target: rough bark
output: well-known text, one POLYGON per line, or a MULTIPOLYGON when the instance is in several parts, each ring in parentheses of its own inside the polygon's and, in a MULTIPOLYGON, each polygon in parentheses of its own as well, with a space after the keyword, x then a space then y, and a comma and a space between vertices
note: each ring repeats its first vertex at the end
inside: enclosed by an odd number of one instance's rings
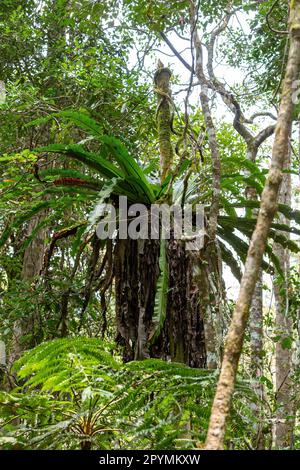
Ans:
POLYGON ((166 319, 162 329, 156 341, 150 346, 149 338, 151 333, 152 321, 157 280, 159 275, 159 240, 146 240, 138 242, 134 240, 119 240, 115 252, 115 275, 116 297, 117 327, 118 332, 117 340, 123 347, 123 357, 126 362, 135 359, 143 359, 151 357, 185 363, 192 367, 202 368, 206 366, 206 355, 203 319, 201 308, 201 300, 198 281, 194 274, 195 264, 195 257, 185 250, 184 244, 177 240, 171 240, 167 242, 167 255, 169 274, 169 280, 166 319))
POLYGON ((250 369, 252 384, 256 398, 251 405, 253 413, 256 419, 253 431, 254 436, 253 441, 253 449, 262 450, 265 448, 265 442, 263 426, 263 411, 264 387, 260 380, 263 375, 263 367, 264 363, 263 358, 263 309, 262 270, 260 270, 253 294, 252 303, 250 311, 249 329, 250 331, 250 346, 251 350, 250 357, 250 369))
POLYGON ((154 307, 156 284, 159 274, 159 241, 155 240, 129 240, 118 240, 114 256, 114 263, 116 295, 117 341, 125 347, 123 353, 125 362, 135 359, 142 359, 150 356, 147 343, 154 307))
POLYGON ((166 320, 163 330, 157 341, 153 347, 152 354, 156 357, 177 362, 182 362, 192 367, 202 368, 206 367, 206 345, 204 329, 203 306, 198 275, 201 273, 201 266, 198 258, 195 253, 186 251, 184 243, 177 240, 169 240, 167 250, 169 274, 169 289, 166 320))
POLYGON ((290 18, 289 22, 290 40, 290 47, 284 82, 278 119, 275 132, 271 165, 261 199, 261 204, 256 226, 252 236, 245 265, 245 269, 241 284, 238 298, 227 337, 221 371, 212 408, 206 443, 206 450, 217 450, 223 448, 226 425, 226 420, 229 414, 238 366, 243 344, 244 335, 249 315, 249 311, 256 283, 258 278, 270 226, 276 212, 278 195, 282 176, 282 169, 288 149, 292 119, 293 103, 292 96, 293 92, 292 88, 294 81, 298 79, 300 68, 300 0, 295 0, 290 3, 290 18))
POLYGON ((224 328, 223 311, 223 304, 225 297, 224 283, 222 277, 222 262, 221 257, 218 252, 217 240, 212 246, 205 246, 200 255, 198 271, 199 273, 197 278, 199 287, 202 308, 204 319, 205 342, 207 361, 206 367, 211 370, 219 367, 221 359, 223 346, 223 332, 224 328))

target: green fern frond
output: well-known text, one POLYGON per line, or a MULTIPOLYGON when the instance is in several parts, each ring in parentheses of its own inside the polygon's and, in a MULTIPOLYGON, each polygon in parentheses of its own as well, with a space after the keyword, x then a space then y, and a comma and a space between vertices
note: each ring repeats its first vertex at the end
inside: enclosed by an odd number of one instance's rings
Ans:
MULTIPOLYGON (((292 209, 291 207, 285 204, 278 204, 278 212, 282 214, 289 220, 293 220, 298 224, 300 224, 300 211, 292 209)), ((260 204, 258 201, 243 199, 238 202, 231 203, 234 208, 243 208, 258 209, 260 208, 260 204)))
MULTIPOLYGON (((219 216, 218 218, 219 222, 223 225, 231 226, 231 227, 239 229, 240 227, 245 229, 249 228, 249 230, 254 228, 256 224, 256 218, 243 217, 233 216, 219 216)), ((291 227, 286 224, 272 223, 270 228, 278 231, 296 234, 300 236, 300 230, 295 227, 291 227)))
MULTIPOLYGON (((237 254, 243 263, 245 262, 248 250, 248 244, 239 237, 233 233, 233 229, 230 227, 224 227, 218 226, 218 236, 228 243, 234 250, 237 254)), ((263 260, 262 263, 262 269, 269 273, 273 273, 273 268, 267 262, 263 260)))
POLYGON ((59 118, 61 117, 66 119, 72 122, 77 126, 86 132, 96 137, 103 135, 103 127, 99 125, 99 123, 94 120, 84 113, 72 110, 63 110, 57 113, 53 113, 47 116, 43 117, 33 120, 26 124, 26 127, 31 127, 41 125, 47 123, 55 118, 59 118))
POLYGON ((40 345, 24 354, 14 365, 17 374, 20 379, 25 379, 24 387, 34 388, 41 385, 42 390, 64 392, 71 391, 72 387, 79 389, 84 388, 87 384, 87 377, 97 373, 98 377, 109 379, 109 371, 117 371, 121 365, 111 356, 108 345, 104 345, 102 341, 94 338, 77 337, 73 338, 56 339, 40 345))
POLYGON ((97 138, 101 137, 103 134, 103 126, 100 126, 99 123, 86 114, 71 110, 63 110, 56 115, 59 117, 63 117, 73 122, 77 126, 97 138))

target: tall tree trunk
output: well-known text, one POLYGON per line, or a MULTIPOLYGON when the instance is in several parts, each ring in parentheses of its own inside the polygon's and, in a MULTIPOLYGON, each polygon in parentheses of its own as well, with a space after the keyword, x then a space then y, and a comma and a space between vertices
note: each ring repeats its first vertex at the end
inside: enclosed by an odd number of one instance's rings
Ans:
POLYGON ((124 347, 123 354, 125 362, 135 359, 142 359, 150 356, 147 341, 153 315, 156 285, 159 274, 159 254, 160 250, 159 241, 155 240, 118 240, 115 250, 114 259, 114 264, 116 295, 117 341, 124 347))
MULTIPOLYGON (((256 421, 254 432, 253 447, 260 450, 264 449, 263 416, 263 409, 264 387, 260 379, 263 375, 263 292, 262 288, 263 284, 263 275, 262 270, 260 270, 254 291, 250 311, 249 327, 250 333, 250 345, 251 355, 250 353, 251 365, 250 370, 254 393, 256 397, 252 404, 252 408, 256 421)), ((254 163, 256 162, 258 147, 249 142, 247 145, 247 153, 248 159, 254 163)), ((249 200, 257 200, 257 192, 255 188, 251 187, 252 188, 247 188, 246 195, 249 200)), ((257 218, 258 210, 253 210, 253 216, 257 218)))
POLYGON ((167 246, 169 277, 169 292, 167 302, 167 308, 165 325, 157 341, 153 347, 153 355, 166 360, 170 359, 176 362, 182 362, 192 367, 203 368, 207 366, 207 354, 204 327, 203 304, 199 279, 202 273, 201 264, 198 257, 195 253, 186 251, 185 244, 178 240, 169 240, 167 246))
POLYGON ((260 380, 264 372, 263 368, 264 364, 263 357, 263 309, 262 270, 260 270, 253 294, 252 302, 250 312, 249 331, 250 329, 250 346, 251 350, 250 357, 250 370, 253 389, 255 395, 255 399, 252 403, 251 407, 256 420, 256 422, 253 430, 254 434, 253 445, 254 449, 261 450, 265 449, 264 429, 263 431, 264 423, 263 409, 264 389, 263 383, 260 380))
MULTIPOLYGON (((208 142, 212 163, 212 199, 209 212, 209 217, 207 229, 207 238, 203 258, 210 268, 207 273, 208 277, 207 281, 209 286, 209 280, 214 278, 218 287, 221 285, 221 273, 216 236, 220 202, 221 188, 221 164, 218 140, 215 126, 210 106, 210 101, 208 93, 208 84, 204 73, 202 44, 197 29, 197 9, 194 1, 190 0, 190 11, 191 37, 195 51, 195 72, 200 84, 200 102, 207 133, 208 142)), ((208 297, 215 297, 215 300, 206 304, 204 316, 206 342, 208 361, 208 368, 213 369, 217 367, 218 363, 217 338, 217 324, 221 322, 221 313, 222 293, 219 291, 217 295, 209 288, 208 293, 208 297)))
MULTIPOLYGON (((284 279, 279 281, 275 279, 274 286, 276 317, 276 336, 280 336, 280 340, 276 342, 276 413, 275 436, 275 444, 276 448, 291 448, 293 443, 293 429, 294 425, 292 395, 292 356, 291 339, 293 334, 292 327, 292 319, 289 315, 289 276, 290 260, 289 251, 280 245, 275 243, 274 246, 274 254, 278 257, 281 268, 284 275, 284 279)), ((291 202, 291 177, 290 173, 285 173, 282 181, 279 198, 279 202, 290 206, 291 202)), ((289 150, 284 167, 288 170, 290 166, 291 151, 289 150)), ((279 223, 289 225, 289 221, 280 213, 279 223)))
MULTIPOLYGON (((66 28, 64 20, 67 16, 69 0, 63 0, 59 2, 53 0, 49 5, 46 14, 52 15, 53 20, 48 23, 47 36, 47 58, 50 67, 55 67, 55 64, 61 61, 66 38, 66 28)), ((41 229, 25 250, 23 260, 21 278, 25 283, 31 284, 30 288, 34 291, 40 273, 42 269, 45 251, 45 241, 47 230, 41 229)), ((22 353, 29 346, 34 346, 38 337, 39 319, 38 306, 33 304, 32 309, 32 314, 29 318, 23 319, 16 323, 13 330, 13 334, 11 352, 9 359, 10 366, 22 353), (25 336, 29 336, 29 341, 23 341, 25 336)), ((40 224, 45 216, 45 211, 41 213, 29 221, 27 229, 27 237, 31 236, 36 227, 40 224)), ((49 69, 44 72, 47 77, 44 82, 44 87, 60 87, 59 83, 56 83, 52 76, 49 77, 49 69)), ((48 143, 49 135, 43 134, 39 143, 44 140, 48 143)))
POLYGON ((223 448, 226 427, 226 423, 230 410, 231 401, 234 390, 235 381, 240 357, 252 299, 255 287, 259 274, 267 240, 269 229, 277 209, 277 200, 282 179, 282 171, 289 145, 289 137, 291 130, 293 106, 293 84, 299 78, 300 64, 300 0, 293 0, 290 5, 289 29, 290 35, 290 47, 283 88, 278 120, 276 126, 271 165, 261 199, 261 204, 256 226, 252 236, 245 265, 245 269, 241 284, 238 298, 227 337, 220 375, 212 408, 206 443, 206 450, 217 450, 223 448))
POLYGON ((222 315, 223 311, 223 304, 225 297, 225 292, 222 274, 222 261, 218 251, 217 240, 211 247, 209 242, 205 245, 200 256, 201 258, 198 269, 199 273, 198 278, 201 302, 204 322, 205 340, 207 360, 206 368, 213 370, 217 368, 220 364, 222 354, 223 342, 223 332, 224 328, 222 315))
POLYGON ((154 77, 155 89, 158 101, 156 113, 160 153, 160 159, 161 181, 163 182, 165 178, 170 171, 173 161, 173 149, 171 141, 172 101, 170 87, 171 70, 167 68, 159 61, 157 70, 154 77))
MULTIPOLYGON (((21 280, 27 283, 29 289, 34 292, 36 285, 38 281, 38 277, 42 269, 45 250, 46 229, 41 229, 25 250, 23 260, 21 276, 21 280)), ((24 318, 14 324, 13 335, 10 355, 9 358, 9 368, 15 360, 19 358, 23 351, 29 346, 33 346, 35 343, 35 339, 38 335, 39 323, 38 305, 33 302, 31 315, 27 318, 24 318), (28 336, 30 341, 23 339, 28 336)), ((46 215, 42 213, 28 221, 27 236, 30 236, 46 215)))

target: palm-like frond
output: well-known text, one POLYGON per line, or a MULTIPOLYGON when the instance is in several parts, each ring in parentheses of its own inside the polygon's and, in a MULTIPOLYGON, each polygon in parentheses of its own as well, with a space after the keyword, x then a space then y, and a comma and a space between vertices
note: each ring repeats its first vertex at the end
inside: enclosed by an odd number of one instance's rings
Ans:
MULTIPOLYGON (((248 243, 233 233, 234 228, 223 227, 219 226, 218 229, 218 236, 221 238, 231 246, 237 254, 243 263, 245 262, 248 250, 248 243)), ((265 261, 263 259, 262 265, 262 269, 269 273, 273 273, 274 271, 273 267, 265 261)))
POLYGON ((81 145, 75 144, 68 145, 60 144, 52 144, 47 146, 38 148, 35 151, 38 153, 46 153, 50 152, 54 153, 63 154, 80 162, 97 171, 102 175, 107 178, 120 177, 125 177, 121 170, 99 154, 90 153, 84 149, 81 145))

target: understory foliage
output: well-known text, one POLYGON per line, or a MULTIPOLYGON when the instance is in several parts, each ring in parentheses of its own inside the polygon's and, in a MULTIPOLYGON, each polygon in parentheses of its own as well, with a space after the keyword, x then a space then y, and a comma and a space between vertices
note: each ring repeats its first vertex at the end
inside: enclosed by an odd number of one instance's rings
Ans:
MULTIPOLYGON (((0 443, 3 449, 129 449, 133 447, 137 449, 197 449, 203 446, 217 375, 215 371, 193 369, 178 363, 170 363, 153 359, 122 364, 114 345, 95 338, 79 337, 66 339, 58 339, 44 343, 26 353, 15 363, 14 370, 16 385, 12 391, 0 393, 1 413, 0 421, 1 429, 0 443)), ((251 402, 254 396, 249 383, 239 380, 235 395, 232 417, 228 432, 228 447, 247 448, 248 428, 254 425, 255 420, 251 412, 251 402)))

